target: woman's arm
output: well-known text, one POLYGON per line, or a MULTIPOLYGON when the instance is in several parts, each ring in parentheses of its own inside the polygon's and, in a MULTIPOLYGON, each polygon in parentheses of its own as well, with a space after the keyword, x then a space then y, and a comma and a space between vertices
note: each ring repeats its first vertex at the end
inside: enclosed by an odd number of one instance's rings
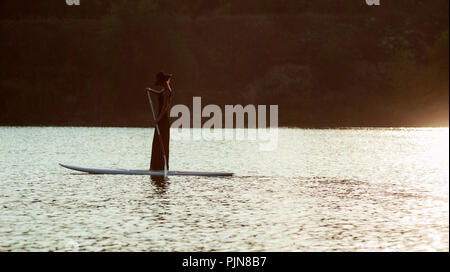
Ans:
POLYGON ((149 91, 155 94, 160 94, 164 91, 163 90, 159 91, 149 88, 144 89, 147 91, 149 91))
POLYGON ((155 123, 159 123, 165 114, 167 113, 168 109, 168 105, 164 105, 162 110, 160 114, 156 120, 155 123))

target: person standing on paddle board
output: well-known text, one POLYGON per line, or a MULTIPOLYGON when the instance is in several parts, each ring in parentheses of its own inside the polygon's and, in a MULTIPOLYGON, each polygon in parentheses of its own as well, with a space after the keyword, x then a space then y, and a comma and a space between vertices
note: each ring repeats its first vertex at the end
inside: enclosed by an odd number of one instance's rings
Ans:
POLYGON ((167 164, 167 169, 169 169, 169 154, 170 132, 170 124, 169 120, 170 106, 170 102, 172 91, 170 84, 170 80, 173 74, 166 74, 160 71, 156 76, 156 80, 155 85, 163 88, 160 91, 149 88, 146 88, 146 91, 149 91, 154 94, 158 95, 158 106, 156 110, 156 119, 155 126, 158 125, 160 131, 160 135, 157 134, 157 130, 155 129, 153 138, 151 158, 150 166, 150 170, 159 171, 164 170, 164 155, 166 156, 167 164), (158 138, 161 137, 162 141, 158 138))

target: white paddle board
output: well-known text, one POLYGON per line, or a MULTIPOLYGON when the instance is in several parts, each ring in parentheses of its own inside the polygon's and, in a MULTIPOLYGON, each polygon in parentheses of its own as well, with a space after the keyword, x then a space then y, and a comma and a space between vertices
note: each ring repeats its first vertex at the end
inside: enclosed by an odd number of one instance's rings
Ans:
MULTIPOLYGON (((65 168, 77 171, 93 174, 100 174, 123 175, 143 175, 160 176, 164 176, 164 171, 135 170, 121 169, 105 169, 89 168, 74 166, 66 165, 60 163, 59 165, 65 168)), ((182 171, 169 171, 167 175, 178 176, 232 176, 234 173, 226 172, 204 172, 182 171)))

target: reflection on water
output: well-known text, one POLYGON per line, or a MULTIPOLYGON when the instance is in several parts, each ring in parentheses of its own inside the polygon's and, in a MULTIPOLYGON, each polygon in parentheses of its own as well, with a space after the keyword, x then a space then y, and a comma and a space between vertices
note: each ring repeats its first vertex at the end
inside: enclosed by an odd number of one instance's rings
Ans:
POLYGON ((166 191, 169 181, 165 180, 165 178, 160 176, 151 176, 150 178, 151 182, 154 186, 155 190, 156 193, 160 194, 164 194, 166 191))
POLYGON ((153 132, 149 129, 127 128, 81 128, 27 127, 23 128, 3 127, 0 132, 0 165, 4 170, 0 172, 0 250, 36 251, 65 250, 76 247, 82 251, 378 251, 449 251, 449 192, 448 129, 353 129, 325 130, 279 129, 278 149, 269 152, 259 150, 255 141, 212 141, 206 142, 185 139, 171 142, 171 166, 173 170, 232 171, 237 176, 224 178, 186 177, 175 176, 166 181, 145 176, 124 176, 79 174, 59 167, 58 162, 91 167, 111 167, 135 169, 147 169, 153 132))

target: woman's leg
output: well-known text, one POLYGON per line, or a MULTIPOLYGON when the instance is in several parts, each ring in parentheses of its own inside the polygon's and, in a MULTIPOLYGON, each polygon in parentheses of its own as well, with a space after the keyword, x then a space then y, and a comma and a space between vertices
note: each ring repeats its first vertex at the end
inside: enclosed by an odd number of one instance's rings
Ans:
POLYGON ((158 137, 159 137, 155 128, 152 145, 151 159, 150 166, 150 170, 161 171, 159 170, 164 170, 164 161, 163 156, 158 137))

